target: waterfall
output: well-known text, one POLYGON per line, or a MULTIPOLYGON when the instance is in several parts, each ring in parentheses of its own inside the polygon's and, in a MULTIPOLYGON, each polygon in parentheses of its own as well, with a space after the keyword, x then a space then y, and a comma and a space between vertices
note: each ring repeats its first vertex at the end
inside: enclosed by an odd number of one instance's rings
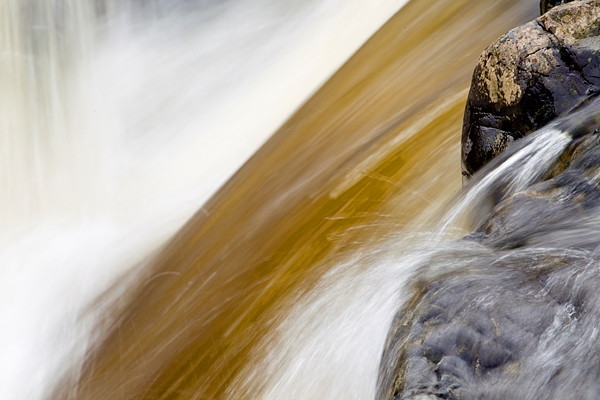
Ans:
MULTIPOLYGON (((484 201, 493 195, 496 203, 540 181, 573 139, 573 133, 599 111, 593 105, 569 118, 571 124, 567 127, 560 121, 532 134, 525 140, 517 142, 476 176, 473 180, 444 212, 446 216, 433 225, 435 230, 394 236, 353 254, 346 260, 339 259, 335 267, 329 270, 309 294, 298 300, 271 336, 263 341, 261 364, 250 366, 244 381, 239 382, 229 394, 232 398, 239 397, 240 392, 261 398, 273 399, 284 398, 300 399, 345 397, 363 399, 375 397, 377 379, 380 367, 384 377, 382 386, 389 386, 398 353, 386 351, 381 367, 380 357, 392 318, 407 298, 406 286, 410 280, 451 273, 490 256, 488 250, 468 241, 459 243, 447 239, 445 233, 457 229, 461 212, 478 218, 471 218, 465 229, 470 232, 479 227, 492 210, 484 201)), ((524 259, 547 257, 552 250, 517 250, 524 259)), ((586 231, 585 239, 598 238, 596 229, 586 228, 579 219, 576 224, 586 231)))
POLYGON ((117 280, 128 281, 124 274, 153 254, 222 186, 287 118, 403 3, 399 0, 363 1, 215 1, 7 0, 1 2, 0 111, 0 261, 0 311, 2 366, 0 397, 4 399, 34 399, 47 397, 66 371, 78 368, 92 340, 97 313, 85 313, 92 301, 117 280))
MULTIPOLYGON (((447 284, 477 311, 495 313, 497 304, 516 309, 521 305, 547 323, 535 344, 524 334, 520 375, 513 364, 493 379, 510 379, 511 386, 485 381, 476 394, 488 398, 570 397, 573 384, 589 399, 597 390, 573 365, 589 356, 587 371, 594 377, 596 328, 594 287, 599 239, 595 207, 574 218, 560 209, 548 211, 549 225, 532 223, 506 236, 488 221, 502 217, 498 204, 546 186, 560 156, 575 145, 597 113, 595 103, 514 143, 461 189, 459 140, 463 111, 473 67, 481 50, 507 30, 538 15, 538 2, 531 0, 307 0, 149 0, 4 0, 0 5, 1 34, 0 87, 0 312, 1 338, 0 399, 172 399, 339 399, 367 399, 387 396, 400 366, 410 307, 425 307, 435 295, 426 291, 447 284), (560 376, 560 390, 547 383, 560 376)), ((597 176, 585 176, 580 186, 596 184, 597 176)))

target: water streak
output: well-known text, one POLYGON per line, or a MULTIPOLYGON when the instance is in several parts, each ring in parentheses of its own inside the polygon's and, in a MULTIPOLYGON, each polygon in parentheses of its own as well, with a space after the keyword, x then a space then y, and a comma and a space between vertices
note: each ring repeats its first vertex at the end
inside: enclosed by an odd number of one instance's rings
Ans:
POLYGON ((516 149, 509 148, 504 155, 496 160, 473 179, 464 192, 449 211, 441 224, 440 233, 443 234, 468 213, 468 220, 467 231, 472 231, 480 226, 489 214, 491 207, 506 198, 538 181, 547 174, 559 155, 564 151, 572 139, 569 134, 558 129, 553 124, 532 134, 527 138, 515 144, 516 149))

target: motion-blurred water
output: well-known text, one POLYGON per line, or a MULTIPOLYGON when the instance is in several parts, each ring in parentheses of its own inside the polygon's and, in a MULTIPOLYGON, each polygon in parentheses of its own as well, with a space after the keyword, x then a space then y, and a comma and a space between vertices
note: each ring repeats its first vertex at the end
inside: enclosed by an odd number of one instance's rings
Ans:
POLYGON ((375 397, 381 357, 391 321, 407 295, 403 290, 412 273, 441 251, 453 249, 439 243, 468 233, 488 214, 487 198, 500 182, 511 193, 533 183, 571 140, 557 130, 544 131, 453 202, 444 219, 435 220, 444 204, 460 190, 460 133, 463 109, 473 67, 481 50, 507 30, 538 15, 538 1, 413 0, 345 0, 147 1, 5 0, 0 3, 0 77, 0 326, 7 327, 0 335, 0 399, 76 398, 91 399, 170 398, 366 399, 375 397), (482 210, 464 216, 466 207, 482 210))
POLYGON ((66 371, 82 361, 96 313, 83 313, 90 302, 124 273, 156 251, 269 137, 384 21, 402 6, 404 0, 356 1, 149 1, 3 0, 0 4, 0 152, 0 324, 3 328, 0 337, 0 397, 4 399, 33 399, 45 397, 66 371))

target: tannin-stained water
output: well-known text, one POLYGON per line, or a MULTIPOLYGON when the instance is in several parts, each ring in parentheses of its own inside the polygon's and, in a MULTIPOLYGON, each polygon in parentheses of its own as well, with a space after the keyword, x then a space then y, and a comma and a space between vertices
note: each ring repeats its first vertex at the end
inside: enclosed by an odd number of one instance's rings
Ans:
POLYGON ((357 52, 214 196, 210 196, 367 35, 403 4, 391 1, 353 7, 332 0, 285 7, 272 2, 203 4, 199 11, 188 3, 118 6, 113 3, 52 2, 50 6, 14 0, 0 4, 0 16, 7 21, 2 68, 16 76, 2 93, 3 134, 13 161, 4 158, 2 212, 6 214, 4 260, 6 304, 21 304, 3 309, 2 319, 12 326, 4 343, 21 343, 3 374, 6 398, 40 398, 52 393, 55 398, 372 398, 375 394, 379 364, 386 336, 412 264, 399 261, 404 249, 432 226, 424 224, 460 187, 459 141, 463 109, 472 70, 479 52, 505 31, 537 15, 537 1, 412 0, 357 52), (17 38, 21 23, 31 27, 31 39, 17 38), (197 209, 201 210, 165 245, 165 241, 197 209), (336 41, 347 26, 355 39, 336 41), (100 291, 111 284, 113 288, 88 306, 100 291), (77 43, 68 29, 85 34, 77 43), (57 26, 47 27, 41 22, 58 18, 57 26), (63 360, 81 358, 86 350, 85 364, 63 360), (26 132, 25 145, 16 132, 26 132), (36 49, 21 49, 24 41, 36 49), (25 385, 22 376, 35 377, 25 385), (56 39, 45 41, 47 31, 56 39))
POLYGON ((460 188, 459 141, 463 109, 474 63, 483 48, 509 29, 536 16, 537 2, 426 1, 416 0, 408 4, 332 77, 234 176, 139 273, 100 327, 107 335, 95 344, 77 381, 67 381, 55 393, 55 397, 108 398, 363 398, 375 397, 379 363, 390 322, 401 299, 399 291, 410 274, 410 265, 397 263, 405 247, 419 235, 412 233, 432 228, 424 223, 460 188))
POLYGON ((219 1, 3 0, 0 4, 0 250, 0 354, 0 399, 36 399, 48 396, 67 369, 78 367, 89 344, 97 312, 85 313, 86 307, 121 275, 138 264, 164 244, 253 153, 342 63, 405 2, 395 0, 369 1, 219 1))

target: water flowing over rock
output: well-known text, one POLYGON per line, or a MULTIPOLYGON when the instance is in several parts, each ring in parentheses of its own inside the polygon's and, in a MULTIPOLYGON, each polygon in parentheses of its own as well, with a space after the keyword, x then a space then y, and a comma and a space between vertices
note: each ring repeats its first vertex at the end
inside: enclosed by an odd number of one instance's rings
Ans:
MULTIPOLYGON (((411 284, 412 295, 396 315, 391 327, 380 366, 378 399, 591 399, 600 397, 600 352, 597 345, 600 322, 600 142, 600 100, 592 100, 600 83, 600 1, 583 1, 552 8, 547 14, 510 32, 484 52, 476 68, 467 106, 463 136, 463 160, 468 176, 481 169, 466 185, 465 192, 483 193, 480 185, 487 184, 488 204, 466 210, 470 213, 487 213, 481 225, 461 241, 430 251, 418 267, 411 284), (549 137, 557 143, 566 137, 568 141, 552 166, 536 172, 538 177, 522 190, 509 190, 527 171, 512 171, 509 179, 493 172, 523 168, 514 160, 538 142, 549 137), (549 128, 537 129, 558 117, 549 128), (531 138, 510 143, 530 133, 531 138), (502 157, 494 158, 507 148, 502 157)), ((544 146, 538 146, 535 152, 544 152, 544 146)))
POLYGON ((462 145, 463 176, 469 177, 503 151, 511 141, 520 138, 545 125, 558 116, 564 115, 580 107, 598 94, 600 89, 600 1, 578 1, 554 8, 534 21, 512 30, 486 49, 480 57, 474 72, 464 118, 462 145))

